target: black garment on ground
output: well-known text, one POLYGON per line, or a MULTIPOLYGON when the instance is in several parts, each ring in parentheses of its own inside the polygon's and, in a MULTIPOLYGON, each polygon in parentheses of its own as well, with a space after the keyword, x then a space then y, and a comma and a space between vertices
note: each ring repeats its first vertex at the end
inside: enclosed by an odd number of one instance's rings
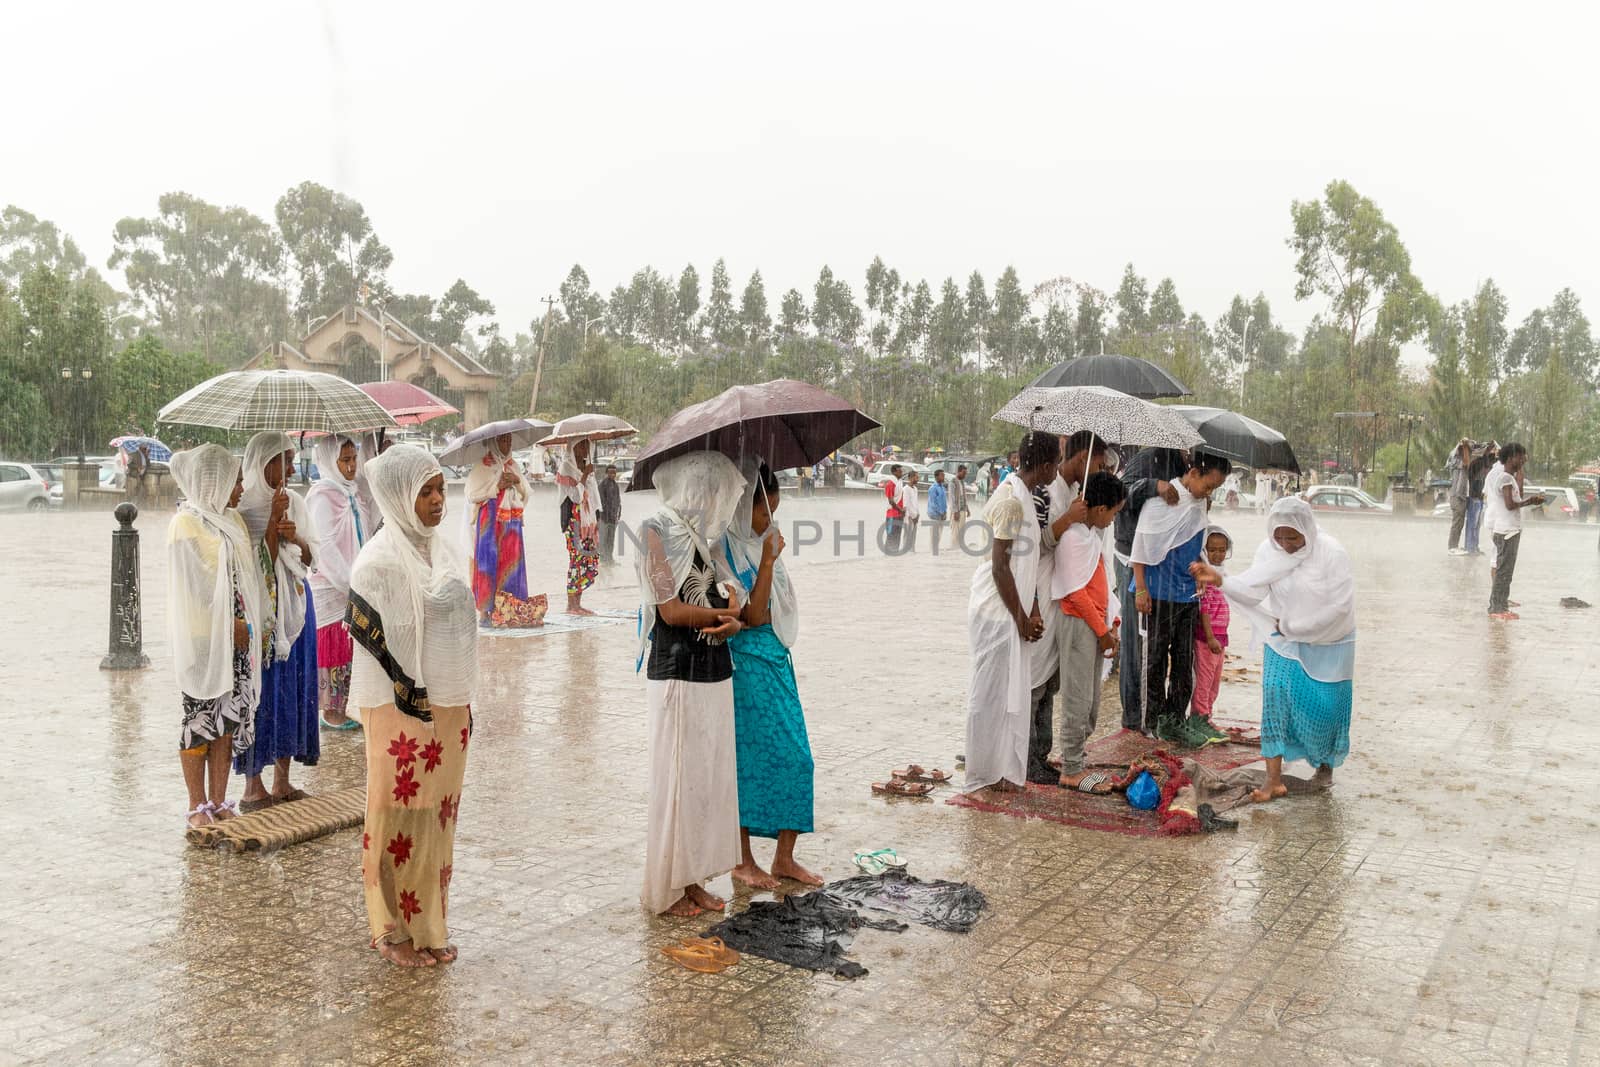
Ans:
POLYGON ((1521 539, 1520 534, 1509 537, 1497 533, 1493 538, 1496 549, 1495 567, 1488 612, 1492 614, 1509 612, 1510 589, 1516 566, 1521 539))
POLYGON ((865 967, 843 957, 859 927, 899 932, 908 928, 901 922, 867 919, 853 908, 817 891, 776 901, 753 901, 746 911, 735 914, 706 930, 706 935, 719 937, 734 950, 813 971, 827 971, 843 978, 859 978, 869 973, 865 967))
MULTIPOLYGON (((725 641, 718 639, 714 643, 694 627, 669 625, 658 613, 651 634, 651 645, 648 657, 647 677, 651 680, 673 680, 704 683, 714 683, 731 679, 733 670, 730 650, 725 641)), ((690 570, 678 592, 678 599, 687 605, 720 609, 729 607, 728 599, 723 595, 714 567, 697 552, 690 570)))
POLYGON ((1147 624, 1148 644, 1148 703, 1144 717, 1145 725, 1152 730, 1163 717, 1174 717, 1180 721, 1187 716, 1194 689, 1194 635, 1198 619, 1198 604, 1192 601, 1180 602, 1153 600, 1147 624))
POLYGON ((941 880, 926 881, 913 877, 902 868, 891 868, 879 875, 863 875, 827 884, 816 895, 822 895, 840 906, 866 909, 896 915, 937 930, 964 933, 971 931, 987 902, 982 892, 972 885, 941 880))
POLYGON ((1179 450, 1163 448, 1146 448, 1136 454, 1120 476, 1128 492, 1127 503, 1117 515, 1114 524, 1115 549, 1124 556, 1130 553, 1139 515, 1145 502, 1156 494, 1156 486, 1159 481, 1173 481, 1181 477, 1190 467, 1179 450))

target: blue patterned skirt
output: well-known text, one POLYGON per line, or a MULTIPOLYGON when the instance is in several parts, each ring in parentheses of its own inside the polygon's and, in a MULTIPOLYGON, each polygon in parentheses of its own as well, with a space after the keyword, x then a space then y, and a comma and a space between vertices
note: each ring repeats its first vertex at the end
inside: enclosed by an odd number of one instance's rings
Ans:
POLYGON ((1353 703, 1353 681, 1321 682, 1309 677, 1299 660, 1279 654, 1268 645, 1263 651, 1263 690, 1261 752, 1264 757, 1281 757, 1286 761, 1304 760, 1315 766, 1338 767, 1349 753, 1349 732, 1353 703))
POLYGON ((807 834, 813 830, 814 765, 790 655, 769 625, 744 629, 730 640, 734 668, 733 679, 740 825, 755 837, 775 838, 783 829, 807 834))
POLYGON ((277 759, 294 759, 306 765, 315 765, 320 758, 317 629, 313 597, 306 595, 306 624, 292 647, 289 659, 264 664, 261 674, 261 699, 255 718, 255 737, 252 746, 234 759, 235 772, 248 776, 257 776, 277 759))

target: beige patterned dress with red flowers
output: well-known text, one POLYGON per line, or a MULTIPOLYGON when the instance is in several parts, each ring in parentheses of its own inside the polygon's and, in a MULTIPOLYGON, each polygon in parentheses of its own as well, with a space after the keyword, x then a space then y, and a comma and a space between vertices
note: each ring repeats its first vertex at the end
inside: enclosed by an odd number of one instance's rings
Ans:
POLYGON ((362 867, 372 943, 411 941, 416 949, 442 949, 448 944, 447 907, 456 826, 470 734, 469 708, 433 706, 431 723, 407 714, 390 704, 363 712, 367 750, 367 800, 362 867))

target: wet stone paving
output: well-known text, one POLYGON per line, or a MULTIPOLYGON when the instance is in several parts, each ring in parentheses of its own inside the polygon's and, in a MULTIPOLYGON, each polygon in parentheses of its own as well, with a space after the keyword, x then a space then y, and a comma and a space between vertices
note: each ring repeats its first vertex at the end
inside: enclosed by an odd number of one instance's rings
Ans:
MULTIPOLYGON (((1600 603, 1595 527, 1529 524, 1513 595, 1524 604, 1517 624, 1487 621, 1488 566, 1445 555, 1442 523, 1341 517, 1326 523, 1356 560, 1361 631, 1351 754, 1332 792, 1243 811, 1238 832, 1176 839, 1137 838, 921 801, 872 797, 868 784, 909 761, 949 768, 964 738, 968 556, 833 555, 827 540, 790 561, 804 616, 795 658, 816 761, 816 833, 801 840, 800 859, 831 878, 848 877, 856 848, 895 847, 918 875, 974 882, 991 905, 971 934, 860 931, 851 953, 871 974, 852 983, 751 958, 714 977, 678 969, 658 949, 711 923, 653 918, 638 906, 647 766, 643 691, 632 624, 481 643, 483 677, 457 841, 450 920, 461 961, 418 973, 389 967, 368 947, 357 829, 266 854, 224 854, 186 845, 176 742, 180 712, 166 643, 165 514, 140 517, 147 671, 104 673, 111 519, 107 514, 0 515, 0 730, 5 750, 0 926, 9 967, 0 988, 0 1063, 715 1063, 719 1064, 1600 1063, 1600 881, 1595 646, 1600 610, 1563 610, 1563 595, 1600 603)), ((530 585, 559 603, 564 562, 551 493, 529 507, 530 585)), ((362 736, 324 732, 321 764, 294 777, 313 793, 362 783, 362 736)), ((780 518, 875 522, 870 496, 786 500, 780 518)), ((589 604, 627 610, 637 602, 631 563, 606 570, 589 604)), ((1258 690, 1230 682, 1218 703, 1224 717, 1257 719, 1258 690)), ((1245 563, 1265 520, 1223 513, 1245 563)), ((644 493, 624 499, 630 519, 653 504, 644 493)), ((1102 732, 1118 721, 1114 696, 1102 711, 1102 732)))

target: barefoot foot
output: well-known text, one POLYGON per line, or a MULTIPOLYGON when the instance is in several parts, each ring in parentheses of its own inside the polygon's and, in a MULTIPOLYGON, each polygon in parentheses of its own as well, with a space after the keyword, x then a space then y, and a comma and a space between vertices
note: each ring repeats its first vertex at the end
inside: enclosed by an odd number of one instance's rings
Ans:
POLYGON ((452 944, 441 947, 421 950, 431 956, 440 964, 451 964, 458 958, 458 948, 452 944))
POLYGON ((1263 803, 1279 798, 1288 796, 1287 786, 1280 782, 1268 787, 1251 791, 1250 795, 1252 802, 1263 803))
POLYGON ((418 951, 409 940, 400 943, 380 942, 377 946, 377 950, 382 957, 398 966, 411 968, 435 966, 438 961, 432 954, 418 951))
POLYGON ((727 903, 724 899, 710 893, 699 885, 692 885, 686 889, 685 894, 688 899, 701 908, 710 911, 721 911, 725 909, 727 903))
POLYGON ((1314 775, 1313 780, 1319 784, 1331 785, 1333 781, 1333 770, 1331 766, 1327 765, 1320 765, 1314 775))
POLYGON ((820 886, 824 884, 824 880, 818 875, 791 859, 786 862, 775 861, 772 870, 772 875, 778 879, 787 879, 811 886, 820 886))
POLYGON ((757 864, 741 864, 731 872, 733 881, 755 889, 768 890, 779 888, 780 883, 777 878, 763 870, 757 864))
POLYGON ((703 913, 703 909, 696 904, 686 894, 667 909, 663 914, 678 917, 694 917, 703 913))

